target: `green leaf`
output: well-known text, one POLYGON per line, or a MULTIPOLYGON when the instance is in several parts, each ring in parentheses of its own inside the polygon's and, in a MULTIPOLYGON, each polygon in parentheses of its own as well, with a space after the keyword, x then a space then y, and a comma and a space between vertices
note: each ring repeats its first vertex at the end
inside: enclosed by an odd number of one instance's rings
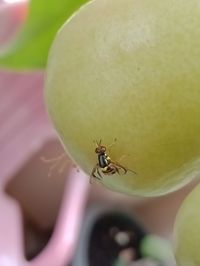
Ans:
POLYGON ((6 50, 0 50, 0 66, 7 68, 21 69, 40 68, 44 68, 46 64, 49 49, 57 31, 68 18, 81 6, 90 0, 58 0, 54 1, 42 0, 32 0, 29 5, 30 5, 29 15, 26 23, 24 27, 15 40, 6 50))

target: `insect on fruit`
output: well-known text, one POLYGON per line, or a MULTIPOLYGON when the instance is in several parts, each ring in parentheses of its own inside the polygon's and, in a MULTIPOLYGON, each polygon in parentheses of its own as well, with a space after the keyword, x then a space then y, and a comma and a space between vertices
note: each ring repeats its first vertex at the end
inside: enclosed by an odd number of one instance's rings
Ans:
POLYGON ((124 175, 128 172, 126 171, 130 171, 135 174, 137 173, 133 171, 129 169, 128 169, 117 162, 112 160, 106 153, 106 147, 102 145, 101 144, 101 139, 98 143, 96 140, 96 144, 95 153, 96 153, 98 157, 98 161, 96 165, 94 167, 91 174, 91 178, 90 180, 91 182, 92 178, 95 178, 99 180, 103 179, 102 174, 107 175, 112 175, 116 173, 121 175, 120 170, 124 175))

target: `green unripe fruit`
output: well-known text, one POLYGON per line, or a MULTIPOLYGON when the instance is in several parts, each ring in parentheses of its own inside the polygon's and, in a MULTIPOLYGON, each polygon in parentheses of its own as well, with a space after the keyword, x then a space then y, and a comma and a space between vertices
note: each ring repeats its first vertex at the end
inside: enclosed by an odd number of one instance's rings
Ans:
POLYGON ((199 250, 200 244, 200 216, 199 212, 200 200, 200 185, 198 185, 189 195, 183 203, 180 209, 176 218, 175 226, 174 230, 175 252, 176 257, 178 266, 200 266, 200 254, 199 250))
POLYGON ((72 157, 89 176, 97 161, 94 141, 102 140, 102 144, 108 147, 116 139, 116 143, 107 152, 111 159, 136 172, 137 176, 130 171, 125 174, 103 175, 102 183, 109 188, 126 193, 146 196, 164 194, 182 186, 197 175, 200 171, 200 7, 199 0, 170 0, 166 1, 154 0, 97 0, 88 4, 72 17, 60 30, 55 40, 50 53, 48 64, 45 96, 49 112, 64 144, 72 157))

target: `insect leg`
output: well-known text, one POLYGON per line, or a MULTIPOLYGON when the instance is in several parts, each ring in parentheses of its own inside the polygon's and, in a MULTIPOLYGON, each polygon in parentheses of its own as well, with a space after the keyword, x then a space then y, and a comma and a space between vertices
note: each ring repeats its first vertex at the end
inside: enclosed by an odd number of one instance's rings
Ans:
MULTIPOLYGON (((121 164, 117 163, 115 164, 117 165, 123 169, 124 170, 124 174, 128 173, 126 172, 128 171, 133 172, 131 173, 138 174, 136 172, 130 169, 123 167, 121 164), (125 172, 125 170, 126 170, 126 171, 125 172)), ((122 155, 119 160, 120 163, 124 158, 128 156, 129 155, 122 155)))
POLYGON ((127 169, 123 166, 117 162, 113 161, 111 161, 112 165, 115 166, 116 170, 119 174, 119 171, 121 168, 124 172, 125 175, 127 173, 127 169), (117 171, 117 170, 118 170, 118 171, 117 171))
POLYGON ((115 165, 111 163, 110 162, 109 166, 102 170, 102 172, 106 175, 112 175, 116 173, 117 171, 117 169, 115 165))
POLYGON ((129 171, 137 175, 137 172, 134 171, 130 169, 126 169, 129 171))
POLYGON ((124 171, 124 175, 125 174, 129 171, 135 174, 136 174, 138 173, 130 169, 123 166, 117 162, 111 162, 114 164, 119 168, 123 170, 124 171))
POLYGON ((92 181, 94 178, 100 180, 102 179, 102 177, 99 171, 99 164, 96 164, 92 171, 91 175, 90 176, 90 182, 92 185, 92 181), (98 176, 95 174, 97 171, 98 176))
POLYGON ((102 179, 102 176, 99 170, 99 165, 98 165, 96 170, 99 176, 98 179, 102 179))

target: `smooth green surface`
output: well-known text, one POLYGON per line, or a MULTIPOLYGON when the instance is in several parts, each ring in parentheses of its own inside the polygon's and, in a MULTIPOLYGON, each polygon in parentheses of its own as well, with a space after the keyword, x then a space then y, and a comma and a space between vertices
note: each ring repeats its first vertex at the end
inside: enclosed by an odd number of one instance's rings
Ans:
POLYGON ((167 193, 181 187, 200 173, 200 23, 200 7, 199 0, 170 0, 166 1, 154 0, 103 0, 91 2, 87 5, 62 27, 52 46, 48 62, 45 97, 50 115, 68 152, 81 168, 89 175, 97 162, 97 157, 93 141, 102 139, 102 144, 108 147, 116 137, 116 143, 107 152, 112 159, 137 172, 136 176, 129 170, 126 175, 117 174, 104 176, 102 183, 109 188, 129 194, 148 196, 153 196, 167 193))
POLYGON ((23 29, 16 39, 6 50, 2 51, 0 50, 0 67, 21 69, 34 68, 43 68, 45 67, 50 45, 51 45, 54 38, 57 32, 61 26, 66 20, 70 16, 82 5, 89 0, 58 0, 54 1, 42 0, 30 0, 30 10, 27 22, 23 29))
POLYGON ((174 258, 173 254, 172 249, 169 242, 168 241, 163 239, 160 237, 153 235, 148 235, 142 240, 140 249, 142 256, 147 257, 154 259, 164 265, 169 265, 173 266, 174 264, 174 258))
POLYGON ((200 185, 198 185, 187 197, 183 203, 177 215, 174 230, 174 248, 178 266, 200 266, 200 250, 199 252, 200 246, 200 214, 199 210, 200 206, 200 185))

